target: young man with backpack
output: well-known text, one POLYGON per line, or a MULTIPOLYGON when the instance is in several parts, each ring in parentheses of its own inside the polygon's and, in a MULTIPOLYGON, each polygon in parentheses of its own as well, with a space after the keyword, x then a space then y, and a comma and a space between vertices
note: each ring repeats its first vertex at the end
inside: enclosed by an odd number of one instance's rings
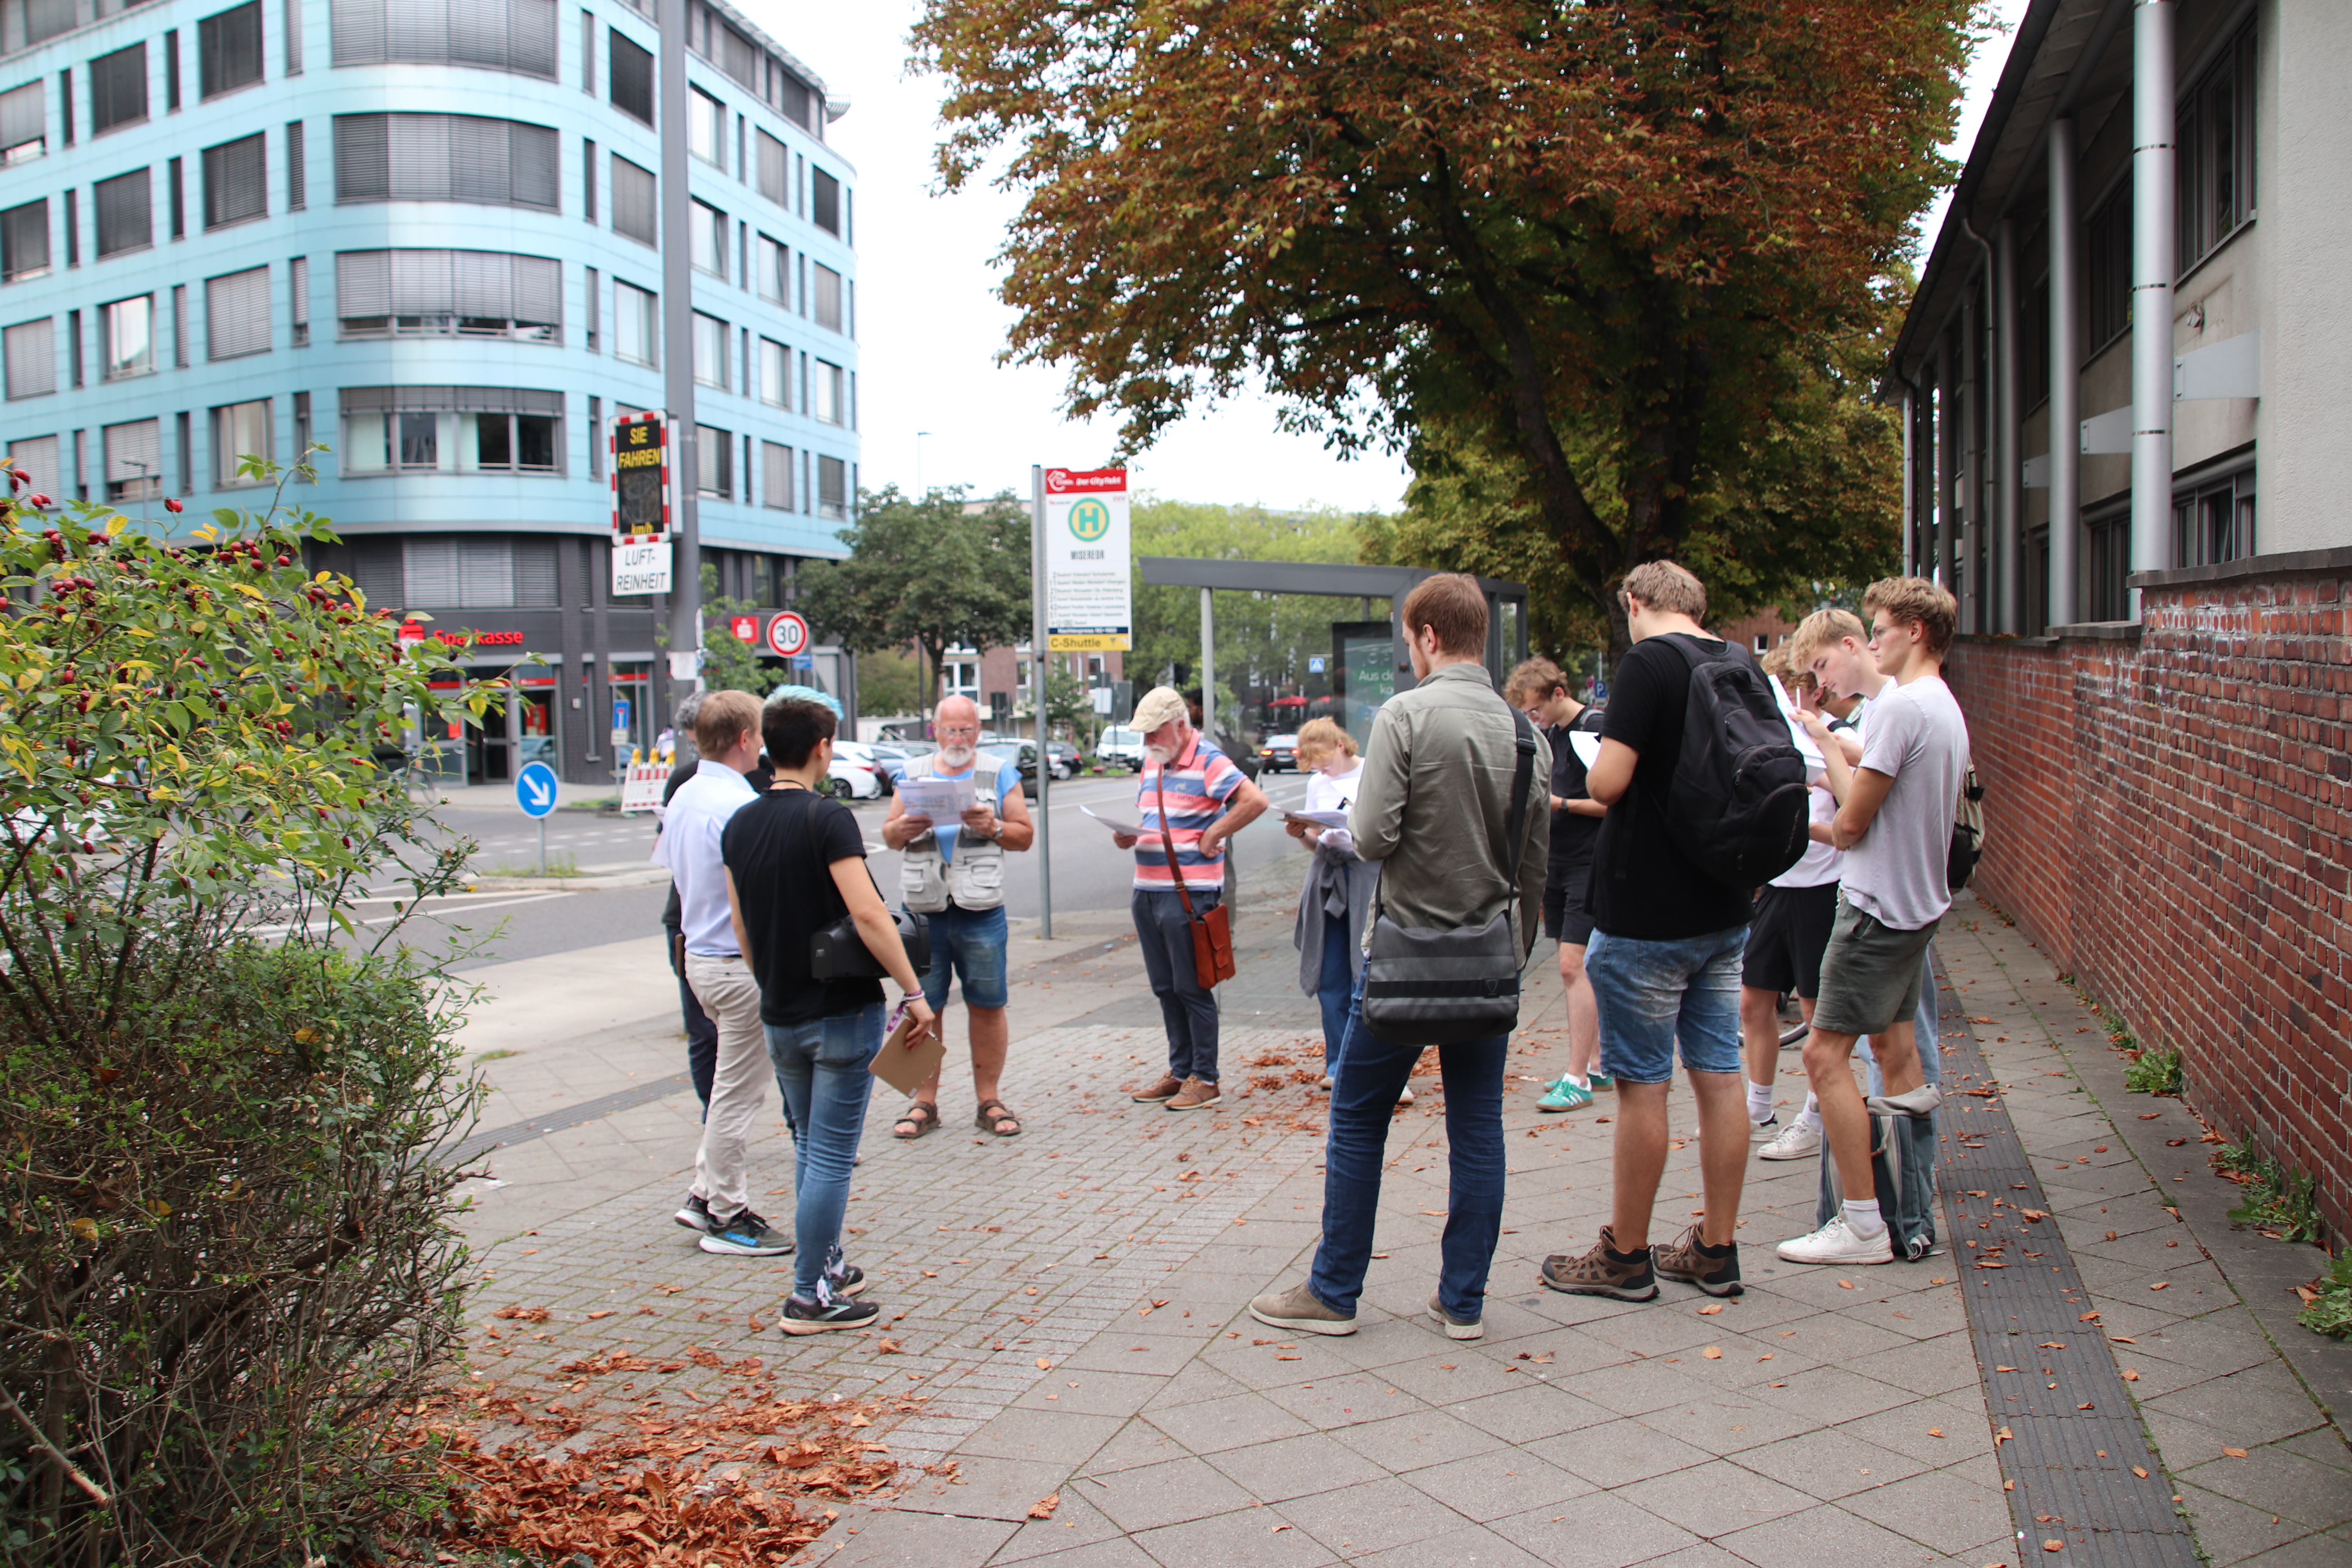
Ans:
POLYGON ((1780 1243, 1779 1256, 1790 1262, 1850 1266, 1890 1262, 1894 1247, 1872 1170, 1873 1114, 1927 1119, 1940 1101, 1939 1089, 1926 1078, 1911 1017, 1920 1000, 1924 955, 1950 899, 1948 874, 1956 810, 1968 769, 1969 740, 1964 718, 1939 669, 1956 626, 1957 604, 1950 593, 1922 578, 1895 578, 1874 583, 1864 596, 1875 671, 1885 679, 1865 719, 1860 767, 1853 767, 1819 714, 1808 716, 1807 728, 1821 746, 1838 805, 1831 839, 1844 853, 1839 908, 1804 1057, 1843 1197, 1839 1208, 1814 1233, 1780 1243), (1865 1104, 1849 1065, 1854 1043, 1870 1035, 1885 1090, 1865 1104))
POLYGON ((1741 964, 1755 887, 1795 863, 1805 843, 1805 773, 1786 723, 1750 655, 1702 630, 1706 594, 1696 576, 1669 561, 1637 566, 1621 586, 1634 645, 1617 670, 1587 789, 1607 806, 1590 880, 1589 906, 1597 927, 1585 960, 1595 994, 1603 1068, 1617 1081, 1612 1217, 1589 1253, 1546 1258, 1541 1282, 1563 1292, 1649 1301, 1662 1275, 1726 1297, 1742 1291, 1734 1233, 1749 1147, 1738 1015, 1741 964), (1677 1047, 1698 1105, 1705 1208, 1701 1223, 1654 1252, 1648 1234, 1669 1143, 1667 1099, 1677 1047))

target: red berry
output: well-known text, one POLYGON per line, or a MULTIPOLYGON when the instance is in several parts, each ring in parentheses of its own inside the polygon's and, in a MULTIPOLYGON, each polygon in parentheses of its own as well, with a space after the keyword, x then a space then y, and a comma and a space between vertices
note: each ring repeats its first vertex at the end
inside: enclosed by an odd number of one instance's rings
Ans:
POLYGON ((26 504, 37 510, 45 509, 51 504, 51 499, 44 493, 34 493, 26 498, 26 504))
POLYGON ((175 499, 167 498, 164 502, 165 509, 170 512, 176 514, 181 512, 184 510, 182 502, 175 499))

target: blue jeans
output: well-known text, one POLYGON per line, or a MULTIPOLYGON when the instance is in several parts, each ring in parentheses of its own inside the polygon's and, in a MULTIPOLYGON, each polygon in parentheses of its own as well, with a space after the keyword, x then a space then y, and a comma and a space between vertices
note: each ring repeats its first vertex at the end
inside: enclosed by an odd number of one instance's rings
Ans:
POLYGON ((1345 1040, 1354 992, 1353 965, 1346 921, 1326 918, 1323 929, 1323 942, 1317 995, 1321 1014, 1326 1074, 1333 1072, 1345 1040))
MULTIPOLYGON (((1353 1314, 1372 1250, 1386 1138, 1396 1104, 1423 1048, 1383 1041, 1362 1026, 1360 981, 1354 987, 1330 1099, 1323 1231, 1307 1283, 1314 1297, 1336 1311, 1353 1314)), ((1447 1311, 1458 1320, 1479 1321, 1500 1226, 1507 1170, 1500 1106, 1508 1037, 1439 1047, 1450 1163, 1449 1208, 1441 1245, 1439 1299, 1447 1311)))
POLYGON ((1734 1074, 1742 1072, 1738 1005, 1747 929, 1744 925, 1698 937, 1670 941, 1631 939, 1596 931, 1586 952, 1585 967, 1593 989, 1599 1026, 1601 1068, 1615 1079, 1638 1084, 1659 1084, 1671 1080, 1677 1047, 1686 1070, 1734 1074))
POLYGON ((962 1000, 969 1008, 1002 1009, 1007 1005, 1006 962, 1009 929, 1003 907, 969 911, 950 904, 947 910, 927 915, 930 940, 930 963, 921 982, 926 1002, 937 1012, 944 1006, 951 973, 961 982, 962 1000))
MULTIPOLYGON (((1176 892, 1136 889, 1131 895, 1131 910, 1150 985, 1161 1008, 1169 1047, 1169 1075, 1182 1079, 1196 1076, 1207 1083, 1218 1083, 1219 1011, 1214 993, 1199 985, 1188 917, 1176 892)), ((1203 915, 1221 901, 1221 892, 1191 892, 1193 909, 1203 915)))
POLYGON ((884 1008, 878 1001, 851 1012, 797 1025, 765 1025, 767 1045, 794 1142, 796 1161, 794 1295, 814 1300, 820 1276, 838 1243, 873 1079, 868 1066, 883 1042, 884 1008))
POLYGON ((687 979, 679 960, 681 927, 665 925, 665 945, 678 984, 682 1019, 687 1038, 689 1077, 703 1109, 706 1119, 715 1077, 719 1036, 715 1023, 706 1015, 687 979))

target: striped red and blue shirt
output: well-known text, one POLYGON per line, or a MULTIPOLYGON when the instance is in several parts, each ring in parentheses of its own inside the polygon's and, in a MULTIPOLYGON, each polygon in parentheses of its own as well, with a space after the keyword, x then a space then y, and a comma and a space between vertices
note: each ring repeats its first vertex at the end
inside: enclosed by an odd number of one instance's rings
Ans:
POLYGON ((1205 858, 1197 847, 1202 835, 1214 821, 1231 795, 1245 781, 1243 773, 1223 752, 1196 734, 1187 752, 1162 767, 1147 764, 1139 785, 1139 821, 1146 830, 1134 847, 1137 865, 1134 888, 1144 890, 1174 891, 1175 882, 1169 867, 1160 813, 1164 789, 1168 837, 1173 840, 1185 888, 1194 891, 1222 890, 1223 880, 1223 857, 1205 858))

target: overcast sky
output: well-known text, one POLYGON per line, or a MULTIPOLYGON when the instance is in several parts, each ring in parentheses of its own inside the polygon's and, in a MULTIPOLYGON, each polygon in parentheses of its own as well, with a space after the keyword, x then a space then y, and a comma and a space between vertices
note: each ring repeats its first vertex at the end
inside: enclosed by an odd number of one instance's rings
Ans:
MULTIPOLYGON (((1050 367, 997 365, 1012 313, 995 300, 996 256, 1018 202, 993 188, 940 197, 931 191, 939 83, 906 73, 906 37, 920 7, 916 0, 737 0, 745 11, 853 103, 848 116, 830 127, 829 139, 856 166, 863 483, 869 489, 967 484, 982 494, 1008 487, 1025 497, 1029 465, 1090 467, 1108 458, 1116 433, 1111 424, 1077 425, 1058 414, 1063 375, 1050 367)), ((1407 479, 1402 461, 1381 455, 1342 462, 1313 437, 1279 434, 1270 400, 1254 395, 1192 416, 1133 464, 1135 484, 1169 499, 1295 508, 1326 504, 1349 510, 1392 510, 1407 479)), ((1982 53, 1972 79, 1969 112, 1958 146, 1965 147, 2007 47, 2006 35, 1982 53)), ((1996 10, 2012 26, 2026 0, 1997 0, 1996 10)))

